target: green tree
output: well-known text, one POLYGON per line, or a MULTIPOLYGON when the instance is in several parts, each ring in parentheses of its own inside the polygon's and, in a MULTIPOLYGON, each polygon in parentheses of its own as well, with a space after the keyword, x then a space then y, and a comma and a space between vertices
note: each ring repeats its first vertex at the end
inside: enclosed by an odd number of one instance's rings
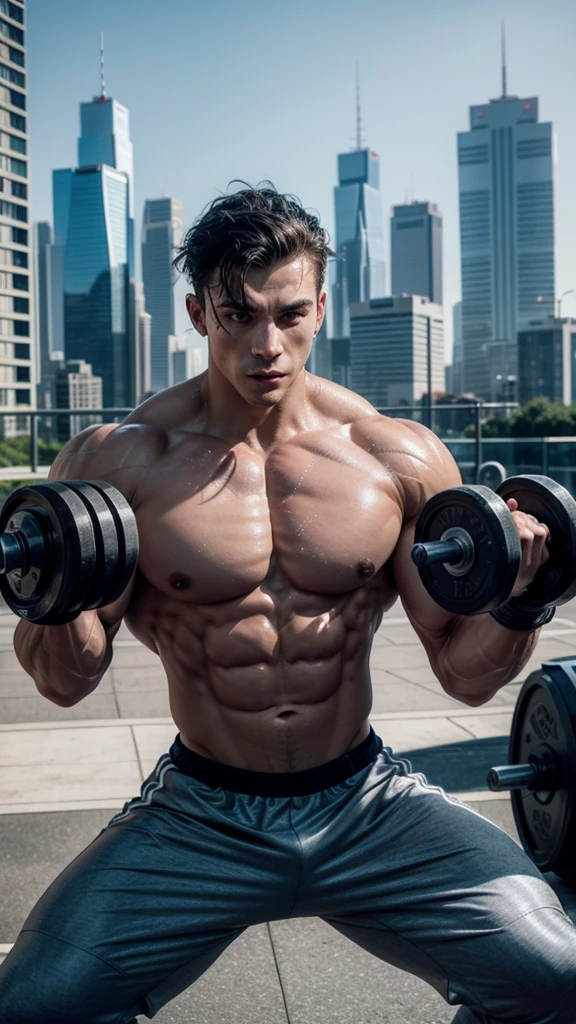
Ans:
MULTIPOLYGON (((517 409, 508 418, 498 414, 487 418, 482 427, 483 437, 532 437, 555 436, 576 436, 576 405, 567 406, 559 402, 552 402, 549 398, 541 396, 533 399, 517 409)), ((475 427, 472 423, 465 429, 465 436, 475 437, 475 427)))

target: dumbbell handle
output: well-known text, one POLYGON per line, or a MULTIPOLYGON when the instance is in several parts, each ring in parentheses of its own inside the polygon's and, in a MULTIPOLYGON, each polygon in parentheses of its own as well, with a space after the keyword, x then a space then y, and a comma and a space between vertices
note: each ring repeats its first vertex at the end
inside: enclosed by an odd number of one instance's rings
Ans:
POLYGON ((0 537, 0 574, 6 574, 17 569, 21 569, 24 573, 26 570, 26 566, 29 560, 29 550, 24 535, 21 531, 16 531, 12 532, 6 531, 0 537))
POLYGON ((457 539, 445 541, 437 541, 415 544, 411 550, 411 558, 414 564, 419 567, 434 563, 456 563, 462 560, 465 554, 465 549, 463 544, 457 539))
POLYGON ((531 788, 534 784, 538 775, 537 767, 531 763, 525 764, 500 766, 491 768, 487 777, 487 783, 490 789, 495 792, 507 790, 531 788))

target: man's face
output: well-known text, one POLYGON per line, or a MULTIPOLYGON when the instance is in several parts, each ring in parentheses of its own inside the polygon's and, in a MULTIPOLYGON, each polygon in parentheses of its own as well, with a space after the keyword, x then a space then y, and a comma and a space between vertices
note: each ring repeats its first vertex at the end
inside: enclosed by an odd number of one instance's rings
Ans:
POLYGON ((246 304, 234 303, 220 291, 218 271, 214 273, 209 295, 206 288, 203 309, 195 296, 187 296, 188 314, 199 333, 207 335, 211 361, 249 405, 271 406, 279 403, 303 368, 311 349, 313 337, 322 323, 326 294, 317 295, 316 271, 309 259, 303 256, 287 262, 250 270, 245 281, 246 304))

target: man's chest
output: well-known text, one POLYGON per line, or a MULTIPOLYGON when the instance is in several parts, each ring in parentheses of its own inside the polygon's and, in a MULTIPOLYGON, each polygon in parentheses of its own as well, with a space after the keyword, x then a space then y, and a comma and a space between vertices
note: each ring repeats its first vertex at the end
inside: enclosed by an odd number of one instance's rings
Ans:
POLYGON ((240 446, 230 452, 205 451, 199 460, 182 460, 182 453, 158 468, 155 479, 149 479, 137 512, 141 543, 140 569, 156 588, 194 603, 228 600, 253 591, 268 581, 272 587, 286 586, 318 594, 341 594, 364 585, 390 557, 399 536, 402 514, 391 477, 365 452, 354 445, 325 440, 320 444, 278 446, 266 459, 240 446), (270 573, 272 559, 279 572, 270 573))

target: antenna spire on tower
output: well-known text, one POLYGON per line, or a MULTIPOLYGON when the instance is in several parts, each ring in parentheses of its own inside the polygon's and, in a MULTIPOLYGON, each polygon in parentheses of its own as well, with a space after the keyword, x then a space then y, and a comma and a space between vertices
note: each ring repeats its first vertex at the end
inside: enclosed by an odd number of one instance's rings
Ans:
POLYGON ((101 98, 106 99, 106 93, 104 73, 104 34, 101 30, 100 39, 100 64, 101 86, 101 98))
POLYGON ((359 150, 363 148, 362 127, 361 109, 360 100, 359 69, 358 61, 356 61, 356 149, 359 150))
POLYGON ((501 52, 502 74, 502 98, 507 98, 507 79, 506 56, 505 24, 504 19, 502 19, 501 28, 501 52))

